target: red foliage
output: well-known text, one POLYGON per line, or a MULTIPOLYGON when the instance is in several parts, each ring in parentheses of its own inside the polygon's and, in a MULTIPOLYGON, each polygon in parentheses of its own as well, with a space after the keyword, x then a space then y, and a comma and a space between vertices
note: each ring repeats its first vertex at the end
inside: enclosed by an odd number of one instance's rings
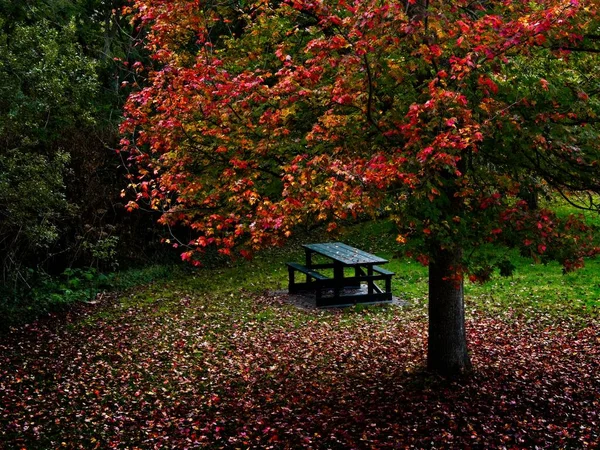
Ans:
MULTIPOLYGON (((567 70, 544 74, 536 83, 519 62, 531 60, 531 68, 568 60, 560 49, 579 45, 597 15, 593 3, 558 0, 535 2, 427 2, 427 11, 415 4, 407 8, 405 1, 363 2, 290 0, 283 2, 246 2, 242 9, 188 0, 139 0, 134 3, 133 19, 148 30, 145 46, 155 59, 151 66, 137 69, 147 77, 145 84, 130 96, 125 112, 123 149, 129 151, 140 172, 131 179, 139 201, 163 212, 162 224, 191 226, 198 238, 182 243, 186 253, 217 245, 226 255, 242 244, 248 250, 283 242, 300 223, 328 223, 331 230, 340 221, 385 210, 394 211, 404 240, 415 236, 419 255, 433 248, 473 247, 489 242, 516 242, 510 234, 500 233, 532 176, 537 190, 554 188, 581 191, 599 188, 598 178, 592 175, 599 153, 597 129, 570 128, 570 121, 598 117, 597 102, 589 102, 581 93, 590 87, 583 81, 564 78, 567 70), (548 98, 551 89, 575 83, 570 92, 548 98)), ((543 232, 526 226, 532 254, 560 255, 567 266, 596 251, 583 246, 576 227, 557 229, 560 219, 543 223, 543 232), (543 233, 562 235, 550 241, 543 233)), ((534 212, 521 209, 522 221, 531 222, 534 212)))

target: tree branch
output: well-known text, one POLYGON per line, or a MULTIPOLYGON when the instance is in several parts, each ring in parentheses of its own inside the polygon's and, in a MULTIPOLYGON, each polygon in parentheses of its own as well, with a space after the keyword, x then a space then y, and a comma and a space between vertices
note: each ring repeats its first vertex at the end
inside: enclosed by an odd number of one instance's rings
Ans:
POLYGON ((552 50, 565 51, 575 52, 596 53, 600 53, 600 49, 591 48, 579 47, 569 47, 557 46, 548 47, 552 50))

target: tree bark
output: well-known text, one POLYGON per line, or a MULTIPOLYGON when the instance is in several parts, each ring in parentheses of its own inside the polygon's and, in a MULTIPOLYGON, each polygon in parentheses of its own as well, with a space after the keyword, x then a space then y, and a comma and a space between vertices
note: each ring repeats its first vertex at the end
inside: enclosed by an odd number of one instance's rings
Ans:
POLYGON ((460 260, 461 252, 457 251, 438 250, 435 254, 435 260, 429 263, 429 331, 427 364, 429 370, 444 376, 456 376, 470 371, 471 364, 467 349, 465 325, 463 281, 457 281, 452 277, 460 260))

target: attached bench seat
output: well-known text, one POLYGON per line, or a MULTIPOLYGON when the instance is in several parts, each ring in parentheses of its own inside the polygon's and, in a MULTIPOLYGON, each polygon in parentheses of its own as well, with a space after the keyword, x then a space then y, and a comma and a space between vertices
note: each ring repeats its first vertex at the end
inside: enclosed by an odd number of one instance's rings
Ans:
POLYGON ((326 280, 330 280, 330 278, 301 264, 293 262, 289 262, 287 263, 289 274, 289 292, 292 293, 304 290, 310 290, 315 289, 319 299, 321 295, 321 290, 326 280), (306 282, 302 283, 295 282, 295 271, 305 274, 307 278, 306 282))
POLYGON ((390 271, 385 269, 378 266, 373 266, 373 271, 378 273, 382 275, 391 276, 395 275, 395 272, 390 271))
POLYGON ((317 272, 301 264, 293 262, 289 262, 285 264, 287 264, 288 268, 301 272, 315 279, 321 280, 325 280, 329 278, 328 277, 317 272))
POLYGON ((391 271, 385 269, 378 266, 373 266, 372 268, 374 272, 379 273, 379 274, 384 276, 385 284, 385 292, 390 294, 390 300, 391 298, 391 279, 394 274, 395 276, 395 273, 391 271))

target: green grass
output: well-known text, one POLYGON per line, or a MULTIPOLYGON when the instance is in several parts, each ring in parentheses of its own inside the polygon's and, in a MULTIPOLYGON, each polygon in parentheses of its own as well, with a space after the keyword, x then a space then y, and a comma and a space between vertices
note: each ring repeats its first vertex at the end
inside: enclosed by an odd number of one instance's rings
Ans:
POLYGON ((517 262, 517 269, 514 275, 506 278, 496 277, 491 282, 481 285, 468 285, 466 291, 466 298, 480 309, 492 313, 502 312, 509 309, 529 315, 536 314, 549 314, 555 317, 568 315, 575 316, 597 315, 600 307, 600 262, 596 260, 588 260, 584 269, 564 275, 560 266, 556 263, 551 263, 547 265, 533 264, 524 258, 516 257, 511 260, 517 262))
MULTIPOLYGON (((304 261, 303 243, 338 239, 376 254, 390 260, 386 268, 395 272, 392 282, 392 291, 395 296, 408 302, 411 308, 425 308, 427 303, 428 281, 427 268, 412 259, 394 257, 397 247, 394 241, 393 225, 384 220, 356 225, 345 230, 344 235, 337 237, 300 238, 288 247, 267 250, 257 254, 252 261, 238 260, 225 267, 190 269, 169 272, 169 278, 165 281, 157 281, 148 289, 136 290, 121 299, 122 307, 143 306, 155 308, 158 303, 164 311, 170 303, 186 295, 203 296, 208 300, 235 309, 235 301, 244 297, 243 293, 258 294, 268 291, 286 291, 288 275, 285 261, 304 261)), ((496 272, 490 282, 483 284, 465 282, 465 299, 468 310, 486 311, 492 314, 510 312, 514 314, 527 316, 542 314, 553 317, 598 315, 600 307, 600 260, 588 260, 584 269, 564 275, 558 263, 536 264, 531 260, 509 251, 507 255, 516 268, 512 276, 502 277, 496 272)))

